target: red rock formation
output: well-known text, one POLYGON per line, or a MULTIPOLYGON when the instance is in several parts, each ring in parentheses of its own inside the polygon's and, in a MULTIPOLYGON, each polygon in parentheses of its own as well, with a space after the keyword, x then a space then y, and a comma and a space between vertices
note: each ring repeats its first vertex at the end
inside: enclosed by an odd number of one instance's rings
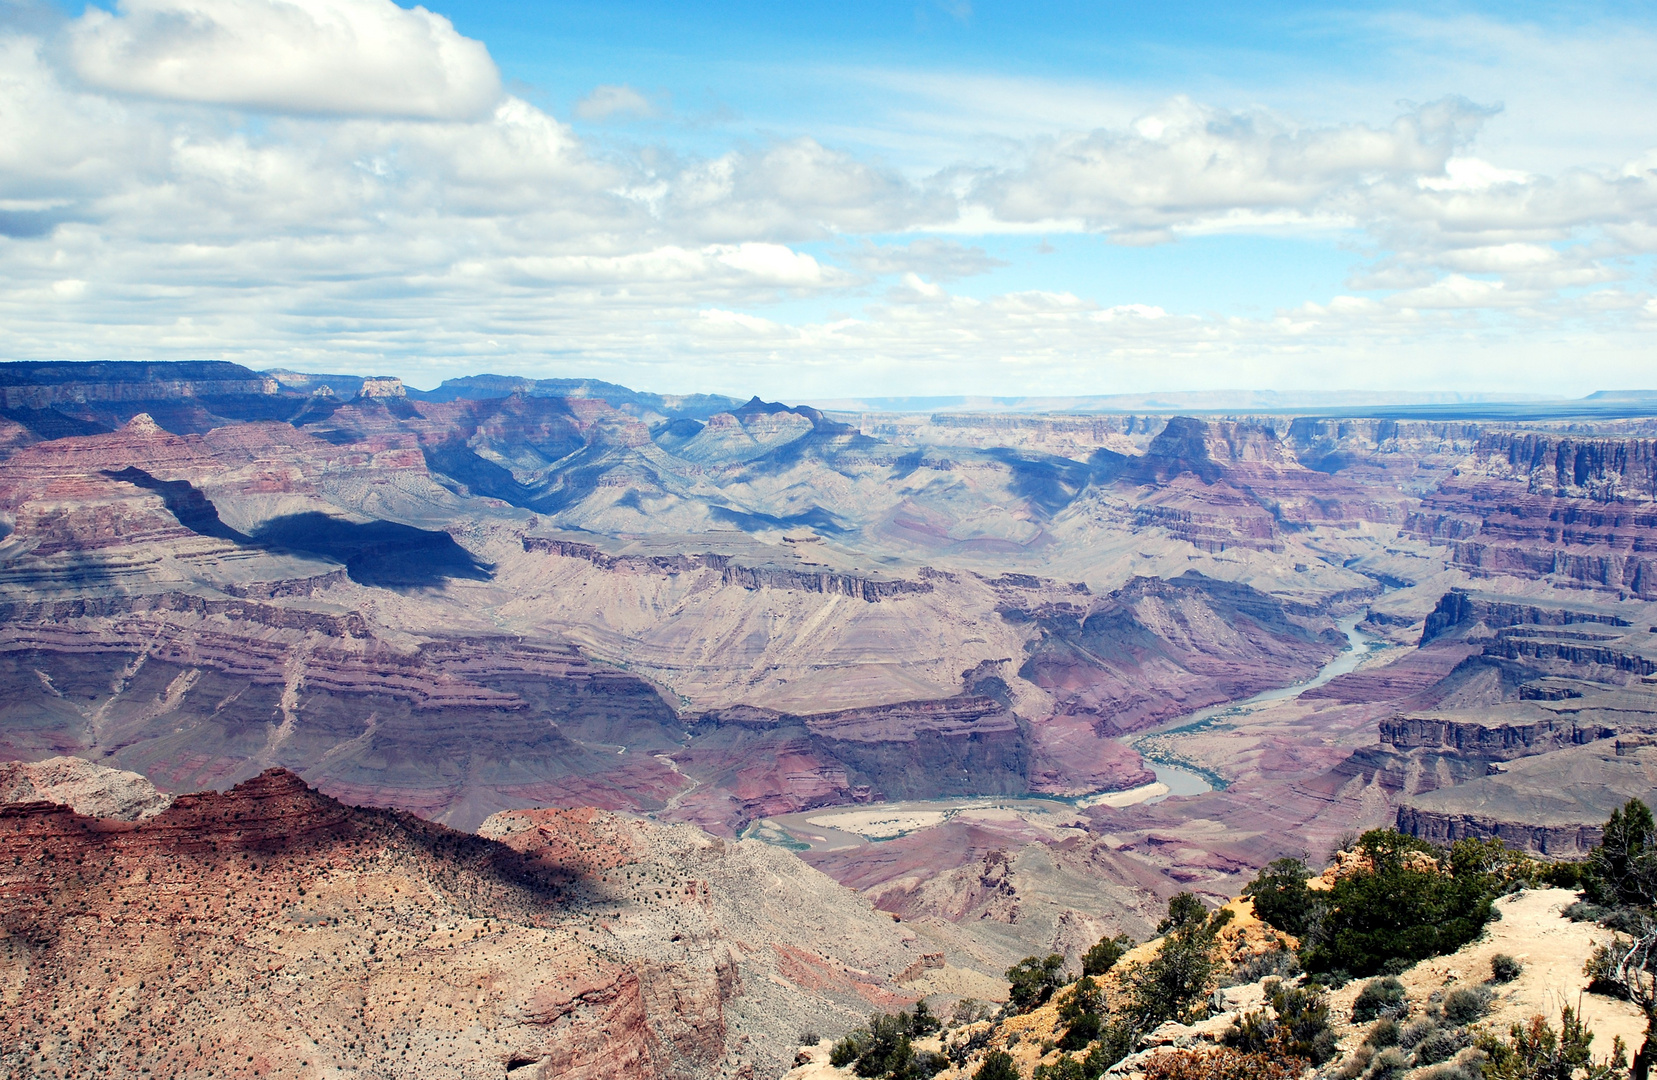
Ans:
POLYGON ((1363 522, 1399 522, 1414 499, 1394 489, 1366 487, 1344 478, 1307 468, 1295 459, 1293 446, 1263 421, 1207 421, 1177 416, 1149 443, 1144 454, 1132 457, 1102 449, 1093 458, 1102 488, 1099 512, 1137 528, 1158 527, 1202 550, 1217 553, 1236 546, 1269 551, 1282 551, 1284 530, 1313 526, 1356 527, 1363 522))
POLYGON ((1217 702, 1244 697, 1263 689, 1309 678, 1344 642, 1325 619, 1316 631, 1300 623, 1279 601, 1251 589, 1189 573, 1171 581, 1138 577, 1105 598, 1040 608, 1028 613, 1009 608, 1012 618, 1033 618, 1042 631, 1019 674, 1055 696, 1060 715, 1089 718, 1104 736, 1128 733, 1217 702))
MULTIPOLYGON (((344 807, 281 770, 271 770, 226 792, 184 796, 156 817, 139 823, 86 818, 53 803, 0 804, 0 958, 8 1021, 0 1040, 0 1066, 11 1074, 216 1076, 326 1076, 340 1070, 384 1078, 489 1074, 589 1080, 671 1080, 782 1071, 798 1023, 820 1022, 839 999, 909 1001, 882 975, 864 972, 862 988, 814 987, 767 951, 749 956, 739 940, 770 937, 797 953, 796 931, 753 920, 731 927, 732 904, 713 901, 706 876, 759 878, 789 898, 784 907, 820 924, 836 901, 809 893, 829 885, 775 849, 727 851, 687 835, 587 811, 531 812, 499 821, 492 840, 456 833, 405 815, 344 807), (730 1009, 746 1015, 747 1035, 731 1031, 730 1009)), ((842 901, 862 942, 820 942, 822 964, 842 972, 875 953, 894 972, 910 963, 888 918, 842 901)))
POLYGON ((1503 575, 1551 580, 1560 584, 1646 598, 1657 597, 1657 480, 1657 440, 1630 438, 1570 438, 1548 435, 1490 434, 1480 438, 1472 467, 1443 483, 1404 524, 1405 533, 1449 547, 1452 563, 1484 576, 1503 575))

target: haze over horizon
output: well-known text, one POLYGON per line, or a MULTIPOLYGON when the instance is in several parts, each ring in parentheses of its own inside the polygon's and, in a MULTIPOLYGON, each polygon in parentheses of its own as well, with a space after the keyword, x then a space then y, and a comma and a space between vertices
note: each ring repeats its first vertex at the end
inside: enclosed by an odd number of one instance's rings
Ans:
POLYGON ((0 16, 0 359, 228 359, 255 368, 399 375, 418 387, 473 373, 602 379, 645 390, 809 400, 913 396, 1061 396, 1223 391, 1515 394, 1562 398, 1649 386, 1657 311, 1657 83, 1652 12, 1631 4, 1390 5, 1377 11, 1290 2, 1238 11, 1214 4, 1019 7, 966 0, 812 9, 739 4, 437 2, 431 11, 375 0, 128 0, 107 6, 3 0, 0 16))

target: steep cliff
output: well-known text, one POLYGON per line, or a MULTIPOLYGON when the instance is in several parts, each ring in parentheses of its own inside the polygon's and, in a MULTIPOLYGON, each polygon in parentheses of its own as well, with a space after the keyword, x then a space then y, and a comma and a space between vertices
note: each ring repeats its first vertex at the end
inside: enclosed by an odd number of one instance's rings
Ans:
POLYGON ((1657 549, 1657 440, 1646 438, 1593 438, 1524 433, 1491 433, 1480 437, 1470 463, 1426 498, 1404 524, 1405 533, 1448 548, 1452 564, 1481 576, 1503 575, 1546 580, 1562 585, 1650 599, 1657 596, 1657 564, 1650 553, 1657 549))

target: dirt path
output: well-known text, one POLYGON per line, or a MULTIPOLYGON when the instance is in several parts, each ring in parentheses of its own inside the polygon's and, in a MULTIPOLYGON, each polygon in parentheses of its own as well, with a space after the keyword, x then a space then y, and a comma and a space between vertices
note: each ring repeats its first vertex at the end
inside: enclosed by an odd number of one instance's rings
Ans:
MULTIPOLYGON (((1557 1027, 1562 1005, 1577 1006, 1595 1036, 1592 1048, 1597 1059, 1609 1054, 1614 1036, 1622 1036, 1632 1056, 1644 1039, 1645 1021, 1639 1010, 1628 1002, 1586 993, 1587 980, 1582 967, 1596 945, 1612 936, 1610 932, 1590 923, 1575 923, 1563 917, 1562 910, 1578 898, 1576 893, 1561 889, 1532 890, 1496 901, 1501 920, 1489 924, 1483 937, 1451 955, 1425 961, 1400 977, 1412 1002, 1422 1003, 1433 990, 1459 983, 1481 983, 1490 977, 1490 958, 1502 952, 1521 960, 1525 969, 1516 981, 1495 987, 1497 998, 1485 1024, 1504 1036, 1510 1024, 1541 1014, 1557 1027)), ((1332 1012, 1342 1020, 1350 1016, 1351 1003, 1365 982, 1359 979, 1331 995, 1332 1012)), ((1354 1046, 1362 1035, 1342 1042, 1354 1046)))

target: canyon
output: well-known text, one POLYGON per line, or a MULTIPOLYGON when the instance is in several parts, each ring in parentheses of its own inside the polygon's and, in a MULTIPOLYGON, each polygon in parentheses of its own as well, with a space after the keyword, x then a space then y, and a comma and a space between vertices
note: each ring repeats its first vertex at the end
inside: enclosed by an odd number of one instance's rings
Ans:
POLYGON ((1446 416, 856 413, 706 395, 652 395, 590 380, 458 379, 421 393, 398 381, 200 364, 0 364, 0 827, 6 1002, 29 1030, 2 1051, 18 1073, 48 1075, 92 1054, 124 1071, 392 1075, 781 1075, 806 1027, 832 1035, 877 1007, 1004 994, 1001 972, 1020 956, 1056 950, 1071 960, 1105 933, 1148 937, 1168 896, 1185 889, 1222 903, 1272 857, 1326 854, 1345 834, 1385 824, 1437 841, 1484 835, 1551 857, 1581 857, 1614 804, 1657 795, 1657 421, 1633 398, 1622 415, 1520 420, 1446 416), (224 964, 225 984, 176 958, 224 964))

